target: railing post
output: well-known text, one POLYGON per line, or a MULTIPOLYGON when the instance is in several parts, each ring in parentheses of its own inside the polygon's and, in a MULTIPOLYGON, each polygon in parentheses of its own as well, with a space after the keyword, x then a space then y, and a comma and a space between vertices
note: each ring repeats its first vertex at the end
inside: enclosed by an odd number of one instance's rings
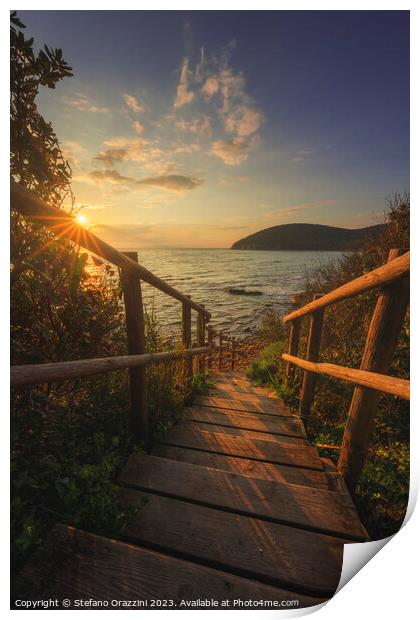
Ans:
MULTIPOLYGON (((191 349, 191 306, 186 303, 182 303, 182 342, 184 349, 191 349)), ((184 368, 185 378, 189 390, 191 389, 193 372, 193 357, 185 357, 185 364, 184 368)))
MULTIPOLYGON (((313 362, 318 362, 322 335, 324 312, 324 307, 310 314, 310 325, 308 339, 306 359, 313 362)), ((309 415, 314 393, 316 380, 316 374, 309 371, 304 371, 300 403, 300 413, 303 417, 309 415)), ((322 294, 318 294, 313 297, 314 300, 322 296, 322 294)))
POLYGON ((231 348, 231 369, 233 372, 235 365, 235 337, 232 337, 231 348))
MULTIPOLYGON (((133 275, 121 269, 121 284, 124 297, 128 352, 130 354, 145 354, 145 339, 143 305, 140 281, 137 275, 133 275)), ((143 441, 148 445, 149 435, 149 428, 146 379, 146 366, 129 369, 129 376, 131 403, 131 422, 133 434, 137 441, 143 441)), ((134 261, 138 262, 137 252, 125 252, 124 254, 134 261)))
MULTIPOLYGON (((289 355, 296 357, 298 356, 298 352, 301 321, 299 317, 291 322, 288 351, 289 355)), ((287 362, 286 371, 286 378, 288 383, 291 383, 295 375, 295 368, 293 364, 287 362)))
MULTIPOLYGON (((399 334, 402 327, 409 299, 409 274, 383 288, 377 300, 366 340, 360 369, 385 374, 389 371, 399 334)), ((377 407, 381 394, 372 389, 357 387, 354 390, 341 446, 338 468, 342 474, 350 492, 354 494, 361 473, 367 457, 370 436, 377 407)), ((403 254, 406 250, 393 249, 389 251, 388 262, 403 254)))
MULTIPOLYGON (((205 347, 205 316, 202 312, 198 312, 197 317, 197 347, 205 347)), ((205 370, 205 359, 204 355, 198 355, 198 371, 203 374, 205 370)), ((202 307, 204 311, 204 306, 202 306, 202 307)))
POLYGON ((223 352, 222 353, 223 341, 223 336, 222 332, 219 332, 219 345, 218 364, 218 369, 221 370, 222 370, 223 352))
POLYGON ((213 365, 213 330, 211 326, 209 324, 208 329, 208 343, 210 350, 208 357, 208 363, 207 361, 208 369, 212 369, 213 365))

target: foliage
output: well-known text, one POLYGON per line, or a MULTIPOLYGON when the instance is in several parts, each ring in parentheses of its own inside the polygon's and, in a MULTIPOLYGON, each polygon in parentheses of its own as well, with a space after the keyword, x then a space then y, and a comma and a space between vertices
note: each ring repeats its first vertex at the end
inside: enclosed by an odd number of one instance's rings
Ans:
MULTIPOLYGON (((116 372, 91 378, 55 383, 14 391, 12 395, 11 469, 12 559, 14 570, 21 566, 30 551, 42 540, 54 521, 58 520, 105 535, 119 535, 129 515, 119 504, 119 489, 116 479, 129 454, 143 448, 134 444, 130 429, 128 372, 116 372)), ((126 354, 125 322, 117 273, 114 268, 95 259, 49 229, 32 222, 13 211, 11 215, 11 241, 12 275, 11 298, 11 358, 13 364, 37 363, 126 354)), ((60 80, 71 75, 71 70, 65 62, 61 51, 47 48, 35 55, 32 39, 25 39, 22 30, 24 26, 13 12, 11 33, 11 177, 56 207, 74 206, 70 186, 71 171, 61 152, 58 140, 50 124, 44 120, 37 109, 36 98, 40 87, 54 88, 60 80)), ((148 401, 153 438, 166 431, 177 418, 190 391, 185 381, 182 361, 149 365, 147 369, 148 401)), ((148 351, 178 349, 180 343, 164 341, 153 307, 146 315, 146 342, 148 351)), ((205 389, 205 379, 195 379, 194 389, 205 389)))
MULTIPOLYGON (((375 420, 367 462, 359 483, 355 500, 361 517, 372 538, 378 539, 396 532, 404 519, 409 491, 409 407, 407 402, 388 395, 382 395, 375 420)), ((385 224, 380 237, 374 244, 366 243, 361 250, 346 254, 335 260, 321 266, 308 275, 305 288, 298 300, 299 305, 304 305, 317 293, 325 293, 377 267, 386 261, 390 248, 409 248, 409 218, 410 202, 408 194, 397 194, 389 199, 384 218, 385 224)), ((325 315, 322 343, 322 360, 350 367, 359 367, 369 324, 377 295, 373 293, 363 295, 328 308, 325 315)), ((308 436, 313 444, 340 445, 345 426, 353 388, 350 384, 318 376, 316 392, 310 416, 306 421, 308 436)), ((298 409, 302 375, 302 371, 296 369, 294 382, 287 386, 284 380, 284 367, 279 361, 280 354, 273 356, 271 347, 279 352, 286 349, 287 344, 285 336, 280 342, 272 342, 250 366, 248 376, 258 383, 272 386, 292 409, 298 409)), ((409 378, 409 313, 407 313, 394 356, 390 373, 401 378, 409 378)), ((302 322, 299 350, 299 357, 305 357, 308 330, 307 319, 302 322)), ((322 449, 320 454, 337 462, 339 450, 322 449)))

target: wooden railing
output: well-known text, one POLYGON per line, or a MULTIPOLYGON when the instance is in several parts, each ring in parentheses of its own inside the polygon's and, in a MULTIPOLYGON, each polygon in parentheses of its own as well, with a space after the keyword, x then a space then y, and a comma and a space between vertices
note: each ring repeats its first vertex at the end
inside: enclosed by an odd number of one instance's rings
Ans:
MULTIPOLYGON (((129 369, 132 429, 136 439, 148 443, 149 433, 146 376, 146 364, 180 358, 185 360, 184 372, 187 384, 191 386, 193 374, 193 358, 198 357, 198 370, 203 373, 207 365, 211 369, 215 351, 214 338, 219 335, 219 367, 221 368, 224 350, 222 344, 227 338, 208 325, 211 315, 205 308, 139 264, 137 252, 120 252, 78 224, 72 215, 50 206, 20 185, 11 181, 11 207, 23 215, 51 229, 58 238, 66 238, 119 268, 125 311, 128 355, 31 365, 16 365, 11 368, 11 387, 21 387, 54 381, 60 381, 123 369, 129 369), (145 282, 182 303, 182 351, 146 353, 145 326, 142 297, 141 281, 145 282), (192 311, 197 312, 197 346, 192 347, 192 311), (206 327, 209 335, 206 343, 206 327)), ((231 341, 231 369, 235 368, 235 338, 231 341)))
POLYGON ((283 322, 291 324, 288 353, 282 356, 286 364, 286 375, 289 382, 293 379, 294 366, 304 369, 300 401, 300 414, 305 417, 309 415, 314 395, 316 375, 320 374, 353 383, 355 387, 341 446, 338 467, 343 476, 350 491, 354 492, 366 460, 373 423, 381 391, 409 400, 409 381, 393 377, 388 374, 409 301, 409 282, 410 254, 404 250, 391 250, 386 264, 324 295, 315 296, 313 301, 285 316, 283 322), (325 308, 341 301, 374 289, 380 289, 365 343, 360 369, 354 369, 327 363, 319 362, 325 308), (298 357, 298 353, 301 319, 308 315, 310 320, 306 356, 305 360, 298 357))

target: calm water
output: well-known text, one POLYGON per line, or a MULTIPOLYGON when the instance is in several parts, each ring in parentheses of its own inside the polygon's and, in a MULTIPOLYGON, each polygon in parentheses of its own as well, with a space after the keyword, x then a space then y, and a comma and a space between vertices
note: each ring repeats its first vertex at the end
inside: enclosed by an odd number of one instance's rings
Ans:
MULTIPOLYGON (((212 313, 212 324, 218 329, 222 328, 241 336, 251 335, 255 332, 262 314, 270 308, 283 313, 288 308, 290 297, 302 289, 307 272, 324 262, 337 259, 340 253, 333 252, 236 251, 213 249, 144 249, 139 251, 139 260, 141 264, 185 294, 191 295, 192 299, 204 305, 212 313), (231 287, 262 291, 262 295, 253 297, 232 295, 225 290, 231 287)), ((143 283, 143 298, 147 309, 153 306, 161 325, 168 326, 172 332, 179 328, 181 316, 181 304, 143 283)))

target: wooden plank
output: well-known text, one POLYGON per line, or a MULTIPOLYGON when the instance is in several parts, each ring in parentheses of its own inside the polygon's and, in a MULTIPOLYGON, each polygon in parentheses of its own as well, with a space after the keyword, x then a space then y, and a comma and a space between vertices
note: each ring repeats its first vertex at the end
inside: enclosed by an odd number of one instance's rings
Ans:
POLYGON ((187 603, 200 599, 213 599, 221 604, 224 599, 234 600, 261 599, 269 601, 283 600, 287 601, 298 600, 301 607, 318 604, 321 600, 270 586, 177 558, 129 544, 95 535, 63 525, 56 525, 46 540, 24 568, 20 576, 15 582, 13 599, 38 600, 59 599, 60 603, 64 598, 73 601, 80 599, 104 601, 108 602, 108 609, 113 609, 112 601, 141 601, 140 608, 152 608, 152 599, 173 601, 173 608, 189 608, 187 603))
POLYGON ((116 356, 104 358, 85 359, 72 361, 41 364, 16 365, 11 367, 11 387, 17 387, 55 381, 60 381, 125 369, 168 360, 204 354, 209 351, 208 347, 191 349, 187 351, 171 351, 134 355, 116 356))
POLYGON ((124 531, 124 537, 131 542, 145 546, 149 546, 165 553, 172 553, 189 560, 209 563, 215 568, 284 588, 316 596, 329 596, 335 592, 341 575, 344 540, 255 519, 156 495, 145 495, 138 491, 128 489, 123 492, 123 507, 128 509, 133 506, 140 506, 139 510, 130 520, 124 531))
POLYGON ((271 521, 354 540, 364 540, 365 535, 356 512, 342 505, 339 494, 330 491, 251 478, 220 470, 206 467, 199 467, 181 462, 148 455, 132 455, 119 478, 120 482, 139 489, 189 501, 195 503, 271 521))
POLYGON ((210 390, 239 392, 243 394, 253 394, 270 397, 275 397, 276 395, 272 388, 255 386, 248 380, 244 374, 240 374, 240 371, 221 373, 213 370, 211 374, 210 378, 214 383, 210 390))
MULTIPOLYGON (((185 350, 191 349, 191 308, 188 304, 184 303, 182 306, 182 344, 185 350)), ((184 366, 185 380, 189 391, 191 390, 193 373, 193 357, 187 357, 184 362, 184 366)))
POLYGON ((274 435, 283 435, 299 437, 305 437, 306 433, 302 422, 298 418, 265 416, 262 414, 249 414, 241 412, 232 412, 228 410, 214 409, 196 406, 185 408, 182 415, 184 420, 191 420, 210 424, 214 424, 267 433, 271 433, 274 435))
POLYGON ((197 465, 230 471, 245 476, 293 484, 329 489, 328 483, 324 472, 300 468, 279 465, 251 460, 244 458, 237 458, 204 451, 161 444, 157 444, 153 450, 153 455, 197 465))
MULTIPOLYGON (((378 297, 369 328, 360 367, 361 371, 367 371, 384 375, 389 372, 400 332, 403 326, 409 300, 410 288, 409 274, 383 289, 378 297)), ((374 390, 357 387, 354 390, 341 446, 338 468, 343 475, 350 492, 354 493, 366 461, 373 424, 381 395, 374 390)), ((388 260, 392 262, 404 250, 392 249, 389 254, 388 260)), ((406 393, 409 398, 409 382, 406 381, 406 393)), ((403 396, 402 391, 397 394, 403 396)))
POLYGON ((408 400, 410 399, 410 381, 390 376, 358 369, 354 369, 328 363, 317 363, 311 362, 298 358, 294 358, 284 353, 282 356, 283 360, 289 361, 300 367, 315 373, 324 375, 383 392, 408 400))
MULTIPOLYGON (((122 268, 120 278, 124 299, 127 340, 127 348, 129 355, 145 354, 146 350, 144 318, 141 286, 138 278, 122 268)), ((135 440, 149 442, 149 426, 146 379, 146 370, 145 365, 129 369, 130 398, 131 406, 131 427, 135 440)), ((124 252, 125 256, 138 263, 138 252, 124 252)))
POLYGON ((322 465, 317 452, 309 443, 305 446, 297 445, 290 443, 280 443, 254 439, 249 440, 241 437, 233 437, 226 434, 210 432, 191 427, 187 428, 178 426, 171 429, 165 438, 158 443, 168 444, 214 452, 230 456, 243 457, 255 460, 300 467, 304 467, 309 469, 322 470, 322 465))
MULTIPOLYGON (((306 355, 306 359, 311 362, 318 362, 320 350, 322 335, 324 316, 324 307, 310 314, 310 323, 306 355)), ((316 380, 316 374, 308 370, 305 370, 303 377, 300 401, 299 411, 302 416, 308 416, 310 412, 315 390, 316 380)), ((316 294, 313 299, 317 299, 320 295, 316 294)))
POLYGON ((251 413, 262 413, 268 415, 285 416, 289 417, 292 416, 290 411, 280 400, 258 397, 254 398, 248 397, 246 398, 226 399, 210 396, 205 396, 197 399, 196 404, 208 407, 226 409, 236 411, 243 411, 251 413))
POLYGON ((183 423, 178 423, 176 426, 177 429, 183 428, 187 429, 192 428, 202 431, 229 435, 235 437, 243 437, 243 438, 251 441, 255 439, 261 441, 276 442, 282 445, 286 443, 289 444, 299 445, 303 447, 310 445, 307 439, 303 437, 288 436, 282 435, 274 435, 270 433, 239 428, 240 427, 227 426, 210 423, 189 420, 183 423))
MULTIPOLYGON (((297 320, 292 321, 290 329, 289 340, 288 353, 293 356, 297 356, 298 355, 300 328, 301 323, 300 319, 295 319, 297 320)), ((295 369, 293 365, 289 363, 286 367, 286 378, 289 383, 291 383, 294 377, 295 369)))
POLYGON ((361 293, 391 284, 408 273, 410 268, 410 253, 408 252, 403 255, 387 263, 376 269, 353 280, 324 295, 320 298, 292 312, 282 319, 286 323, 297 318, 310 314, 317 310, 321 309, 338 302, 355 296, 361 293))

